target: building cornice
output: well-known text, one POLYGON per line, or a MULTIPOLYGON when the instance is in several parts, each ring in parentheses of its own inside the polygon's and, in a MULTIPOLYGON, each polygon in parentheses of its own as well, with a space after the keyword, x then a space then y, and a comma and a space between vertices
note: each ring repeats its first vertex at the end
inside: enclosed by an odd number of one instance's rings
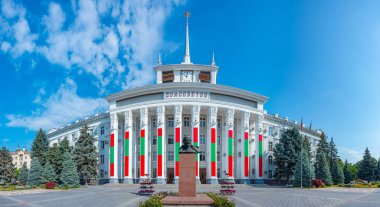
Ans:
POLYGON ((160 71, 170 71, 183 70, 202 71, 218 71, 220 67, 216 66, 209 65, 193 64, 169 64, 165 65, 159 65, 153 68, 157 73, 158 69, 160 71))
POLYGON ((196 82, 176 82, 172 83, 166 83, 151 85, 130 89, 125 90, 105 97, 108 102, 114 102, 130 98, 144 95, 164 92, 170 90, 204 90, 208 92, 227 95, 241 98, 249 100, 259 102, 257 103, 263 104, 267 102, 269 98, 265 96, 248 91, 228 86, 217 84, 204 83, 196 82))

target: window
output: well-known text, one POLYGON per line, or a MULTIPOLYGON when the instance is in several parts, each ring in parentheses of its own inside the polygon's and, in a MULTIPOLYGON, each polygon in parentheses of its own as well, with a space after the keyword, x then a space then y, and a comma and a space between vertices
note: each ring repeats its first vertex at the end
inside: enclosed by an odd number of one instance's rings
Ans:
POLYGON ((152 120, 152 126, 153 128, 157 128, 157 120, 158 119, 154 118, 152 120))
POLYGON ((174 144, 174 136, 172 135, 168 135, 168 144, 174 144))
POLYGON ((269 128, 269 135, 272 136, 273 136, 273 127, 271 125, 269 128))
POLYGON ((203 133, 201 136, 200 134, 200 144, 206 144, 206 137, 203 133))
POLYGON ((268 174, 269 179, 272 179, 273 177, 272 170, 269 170, 268 172, 269 176, 268 174))
POLYGON ((273 156, 271 155, 268 157, 269 165, 272 165, 273 163, 273 156))
POLYGON ((101 125, 100 134, 103 135, 104 135, 105 130, 103 125, 102 127, 101 125))
POLYGON ((104 155, 100 155, 100 163, 103 164, 104 164, 104 155))
POLYGON ((104 150, 105 146, 105 141, 101 141, 100 143, 101 145, 101 149, 104 150))
POLYGON ((204 151, 203 150, 200 154, 200 161, 205 161, 206 159, 206 155, 204 151))
POLYGON ((152 156, 152 161, 157 161, 157 152, 155 151, 153 151, 152 156))
POLYGON ((217 128, 220 129, 221 127, 221 119, 219 117, 217 120, 217 128))
POLYGON ((190 117, 184 117, 184 121, 183 124, 184 122, 184 127, 189 127, 190 125, 190 117))
MULTIPOLYGON (((139 134, 136 140, 136 144, 139 145, 140 145, 141 138, 139 134)), ((138 129, 138 131, 139 131, 139 130, 138 129)))
POLYGON ((174 155, 173 151, 168 151, 168 161, 174 161, 174 155))
POLYGON ((217 145, 221 145, 221 136, 219 136, 221 135, 217 136, 217 145))
POLYGON ((217 178, 220 178, 220 168, 218 168, 217 171, 217 178))
POLYGON ((218 151, 217 154, 217 161, 221 161, 220 151, 218 151))
POLYGON ((153 173, 152 177, 155 178, 157 177, 157 168, 153 168, 153 173))
POLYGON ((268 149, 269 151, 273 151, 273 142, 269 142, 268 145, 268 149))
POLYGON ((153 137, 152 144, 155 145, 157 144, 157 135, 153 135, 153 137))
POLYGON ((174 118, 173 117, 169 117, 168 120, 168 127, 174 127, 174 118))
POLYGON ((204 117, 200 117, 200 127, 206 127, 206 118, 204 117))

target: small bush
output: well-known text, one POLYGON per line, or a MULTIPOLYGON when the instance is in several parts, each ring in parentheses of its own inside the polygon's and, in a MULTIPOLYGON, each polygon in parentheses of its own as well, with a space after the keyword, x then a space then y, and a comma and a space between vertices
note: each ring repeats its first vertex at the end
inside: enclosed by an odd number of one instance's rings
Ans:
POLYGON ((322 180, 318 179, 314 179, 313 181, 312 179, 312 185, 317 188, 321 187, 323 183, 322 180))
POLYGON ((228 199, 229 198, 225 196, 221 196, 215 193, 207 193, 207 194, 210 198, 214 200, 214 202, 213 206, 216 207, 235 207, 235 203, 234 203, 228 199))
POLYGON ((155 194, 151 196, 146 200, 142 202, 140 202, 138 206, 141 207, 162 207, 164 206, 161 201, 167 194, 165 193, 157 193, 159 194, 155 194))
POLYGON ((54 182, 46 182, 45 187, 47 189, 54 189, 56 187, 56 183, 54 182))
POLYGON ((380 188, 380 184, 378 184, 377 187, 380 188))
POLYGON ((321 188, 325 188, 326 187, 325 183, 322 183, 321 188))

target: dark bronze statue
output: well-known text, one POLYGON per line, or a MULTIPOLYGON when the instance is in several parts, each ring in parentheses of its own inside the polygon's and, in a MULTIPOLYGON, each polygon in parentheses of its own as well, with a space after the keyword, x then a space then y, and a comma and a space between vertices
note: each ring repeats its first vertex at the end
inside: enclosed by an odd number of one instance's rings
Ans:
POLYGON ((183 140, 183 144, 180 148, 179 152, 182 153, 200 153, 200 150, 198 146, 195 146, 191 144, 191 139, 188 137, 184 137, 183 140))

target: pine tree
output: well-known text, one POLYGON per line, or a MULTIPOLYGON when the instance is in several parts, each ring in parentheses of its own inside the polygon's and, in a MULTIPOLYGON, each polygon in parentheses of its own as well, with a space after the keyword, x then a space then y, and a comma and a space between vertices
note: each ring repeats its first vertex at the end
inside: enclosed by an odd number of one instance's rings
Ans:
POLYGON ((335 144, 333 140, 333 138, 331 138, 329 145, 329 161, 331 174, 331 178, 334 184, 342 184, 344 181, 344 177, 343 170, 340 166, 339 160, 340 162, 340 160, 338 156, 338 151, 335 144))
POLYGON ((370 181, 374 179, 374 174, 376 167, 376 166, 371 155, 369 150, 368 147, 367 147, 363 156, 363 159, 360 161, 359 166, 358 177, 365 180, 370 181))
POLYGON ((57 174, 58 169, 57 168, 57 162, 58 148, 58 144, 56 143, 55 142, 51 148, 50 146, 47 154, 47 162, 51 162, 50 163, 54 169, 56 174, 57 174))
MULTIPOLYGON (((333 138, 331 138, 329 145, 329 154, 328 152, 329 162, 330 169, 332 172, 333 166, 335 164, 336 160, 338 157, 338 152, 335 144, 333 138)), ((332 173, 332 177, 334 176, 332 173)))
POLYGON ((321 179, 326 185, 331 185, 332 181, 331 182, 331 177, 329 163, 326 152, 329 151, 328 148, 326 150, 326 146, 328 146, 326 141, 326 137, 324 133, 322 131, 321 138, 321 139, 318 144, 317 149, 315 167, 315 176, 317 179, 321 179))
POLYGON ((72 148, 70 145, 70 143, 66 137, 65 137, 59 144, 55 158, 56 158, 55 163, 55 165, 56 173, 59 177, 61 173, 63 168, 64 156, 67 153, 71 153, 72 149, 72 148))
POLYGON ((98 165, 97 160, 98 155, 97 150, 95 145, 95 140, 88 132, 88 126, 84 125, 81 130, 80 132, 80 136, 78 140, 75 145, 74 152, 73 150, 74 158, 74 159, 77 165, 78 172, 80 179, 82 179, 87 183, 89 183, 91 178, 96 178, 97 176, 97 169, 98 165))
POLYGON ((343 172, 344 174, 344 182, 345 184, 349 184, 352 180, 352 178, 351 173, 349 168, 349 164, 347 160, 345 160, 343 172))
POLYGON ((37 133, 32 145, 31 154, 32 159, 35 158, 37 158, 42 166, 44 166, 46 162, 46 160, 49 144, 46 134, 41 128, 37 133))
POLYGON ((21 185, 25 185, 27 183, 29 171, 25 163, 24 163, 20 171, 20 173, 18 179, 18 180, 21 185))
POLYGON ((44 172, 43 170, 42 178, 41 182, 43 183, 52 182, 56 182, 57 178, 55 171, 53 167, 50 163, 51 162, 47 162, 45 165, 44 172))
POLYGON ((275 145, 274 154, 274 165, 276 166, 275 171, 275 177, 278 179, 286 179, 288 184, 290 179, 293 175, 299 154, 302 144, 302 139, 300 134, 297 129, 293 128, 294 129, 289 129, 284 132, 281 136, 279 143, 275 145))
POLYGON ((64 187, 78 187, 79 185, 79 178, 75 163, 72 158, 71 154, 66 152, 64 155, 63 169, 60 176, 60 179, 64 187))
POLYGON ((2 147, 0 150, 0 181, 11 182, 12 177, 13 173, 14 166, 12 161, 12 157, 10 153, 6 147, 2 147))
POLYGON ((31 167, 28 175, 28 179, 27 184, 33 187, 43 183, 41 181, 43 170, 42 166, 41 166, 38 158, 36 157, 32 159, 31 163, 31 167))
POLYGON ((298 159, 299 160, 296 164, 295 168, 293 184, 294 186, 299 187, 301 186, 301 176, 302 178, 302 186, 305 187, 310 187, 311 185, 311 181, 314 176, 313 170, 311 164, 311 149, 309 141, 306 139, 304 139, 303 144, 303 148, 298 159), (301 174, 301 170, 302 172, 302 177, 301 174))

